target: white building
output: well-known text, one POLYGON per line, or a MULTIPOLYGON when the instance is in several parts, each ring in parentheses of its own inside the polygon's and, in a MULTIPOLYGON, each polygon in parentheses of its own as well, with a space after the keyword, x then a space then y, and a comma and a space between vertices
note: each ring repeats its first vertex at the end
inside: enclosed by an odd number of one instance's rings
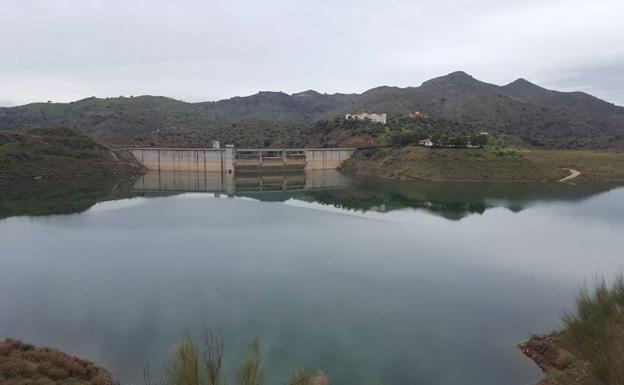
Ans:
POLYGON ((428 139, 419 140, 419 145, 427 147, 433 147, 433 143, 431 139, 432 138, 426 138, 428 139))
POLYGON ((387 117, 386 113, 377 114, 373 113, 368 114, 370 113, 362 112, 364 113, 356 114, 346 114, 345 119, 348 120, 364 120, 368 119, 376 123, 386 124, 387 122, 387 117))

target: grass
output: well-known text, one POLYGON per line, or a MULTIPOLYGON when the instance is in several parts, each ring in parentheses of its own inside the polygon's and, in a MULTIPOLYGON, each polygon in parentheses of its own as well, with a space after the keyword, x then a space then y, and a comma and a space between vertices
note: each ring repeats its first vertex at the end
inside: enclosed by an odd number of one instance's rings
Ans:
POLYGON ((596 280, 592 288, 583 287, 577 297, 575 311, 564 316, 564 330, 543 337, 535 336, 528 342, 520 346, 521 350, 535 361, 545 372, 547 385, 624 385, 624 275, 620 272, 610 285, 603 279, 596 280))
MULTIPOLYGON (((254 338, 251 343, 248 352, 239 363, 236 372, 236 382, 228 382, 223 370, 223 338, 221 334, 206 330, 200 347, 189 335, 177 345, 174 356, 170 364, 165 377, 165 385, 225 385, 229 384, 244 385, 264 385, 264 371, 260 343, 258 338, 254 338)), ((308 369, 296 370, 288 381, 288 385, 328 385, 329 381, 322 372, 308 369)), ((153 385, 150 376, 146 371, 146 385, 153 385)))
POLYGON ((309 369, 301 369, 295 371, 289 380, 288 385, 328 385, 329 381, 326 375, 321 372, 309 369))
POLYGON ((559 179, 566 173, 559 169, 545 164, 537 163, 527 159, 516 150, 488 148, 480 150, 476 149, 430 149, 422 147, 409 146, 404 148, 379 150, 373 154, 368 153, 368 159, 358 154, 343 164, 343 169, 357 173, 373 175, 390 178, 413 180, 446 181, 528 181, 539 182, 559 179))
POLYGON ((573 183, 604 182, 624 182, 624 153, 562 150, 530 150, 488 146, 483 149, 430 149, 413 145, 401 148, 389 148, 360 150, 350 159, 345 162, 342 167, 345 171, 359 174, 409 180, 448 181, 485 181, 508 182, 555 182, 569 174, 563 169, 575 169, 582 173, 573 183))
POLYGON ((581 175, 575 179, 575 183, 600 182, 624 182, 624 153, 620 152, 588 151, 558 150, 520 150, 523 156, 530 161, 541 164, 546 164, 559 169, 566 168, 570 168, 580 171, 581 175))
POLYGON ((108 372, 92 363, 66 354, 51 348, 41 348, 15 340, 8 339, 0 342, 0 385, 112 385, 112 381, 108 372))
POLYGON ((595 284, 593 289, 583 288, 576 301, 576 312, 565 316, 566 336, 583 359, 590 363, 593 374, 600 380, 609 385, 619 385, 624 384, 624 275, 619 274, 611 285, 607 284, 604 279, 598 280, 595 284))
POLYGON ((54 129, 34 129, 24 132, 0 132, 0 182, 37 178, 97 175, 124 174, 136 173, 138 169, 134 163, 118 159, 105 147, 96 143, 92 139, 77 131, 65 128, 56 128, 54 129))

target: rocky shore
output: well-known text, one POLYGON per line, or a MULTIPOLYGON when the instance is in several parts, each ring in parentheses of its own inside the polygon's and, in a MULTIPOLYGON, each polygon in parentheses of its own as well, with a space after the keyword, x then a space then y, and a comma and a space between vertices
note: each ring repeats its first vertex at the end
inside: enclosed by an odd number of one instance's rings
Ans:
POLYGON ((66 354, 53 348, 45 347, 39 347, 16 340, 8 339, 0 342, 0 385, 13 385, 17 384, 40 385, 115 385, 108 371, 89 361, 66 354))

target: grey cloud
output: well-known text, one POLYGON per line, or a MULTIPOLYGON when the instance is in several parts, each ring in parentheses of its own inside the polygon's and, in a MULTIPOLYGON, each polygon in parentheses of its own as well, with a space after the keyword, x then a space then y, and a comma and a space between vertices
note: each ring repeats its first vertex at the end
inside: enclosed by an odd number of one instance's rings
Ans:
POLYGON ((107 1, 61 0, 53 2, 38 0, 4 0, 0 9, 0 35, 5 37, 0 65, 0 99, 21 103, 44 100, 67 101, 89 96, 155 94, 196 101, 250 94, 262 90, 293 92, 310 89, 326 92, 360 92, 378 85, 409 86, 455 70, 463 70, 482 80, 501 84, 522 77, 541 80, 547 85, 566 87, 576 84, 551 68, 555 65, 581 59, 584 76, 576 82, 587 91, 622 102, 624 93, 606 83, 617 78, 617 74, 598 70, 602 65, 615 69, 623 60, 612 49, 624 46, 620 15, 624 14, 624 4, 617 0, 596 0, 590 4, 580 0, 513 0, 509 1, 475 0, 436 1, 428 0, 345 1, 243 0, 182 1, 164 0, 107 1))
POLYGON ((602 62, 581 61, 578 63, 571 63, 565 66, 548 71, 541 76, 546 84, 551 87, 565 91, 583 91, 588 92, 607 101, 624 106, 624 50, 613 59, 602 62))

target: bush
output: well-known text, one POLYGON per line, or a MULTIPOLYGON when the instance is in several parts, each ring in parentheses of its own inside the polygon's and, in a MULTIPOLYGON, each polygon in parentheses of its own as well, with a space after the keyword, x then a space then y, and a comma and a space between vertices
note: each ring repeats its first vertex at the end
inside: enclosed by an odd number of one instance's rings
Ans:
POLYGON ((76 385, 112 385, 111 377, 106 371, 87 361, 67 355, 57 350, 49 348, 40 348, 14 340, 8 339, 0 342, 0 385, 18 384, 41 385, 69 384, 76 385))
POLYGON ((259 343, 259 341, 256 337, 252 342, 249 355, 240 363, 238 371, 238 385, 263 385, 263 372, 261 366, 261 357, 259 343))
POLYGON ((391 144, 397 146, 401 146, 418 143, 419 140, 425 139, 429 136, 421 132, 417 131, 407 131, 403 132, 392 134, 390 138, 391 144))
POLYGON ((563 349, 559 352, 559 356, 557 362, 559 366, 563 369, 566 369, 572 367, 576 364, 577 360, 575 356, 571 353, 568 351, 563 349))
MULTIPOLYGON (((221 334, 216 334, 208 330, 204 333, 203 344, 201 348, 188 336, 177 346, 175 354, 166 377, 166 385, 224 385, 229 383, 222 372, 223 352, 223 338, 221 334)), ((240 363, 237 372, 237 385, 262 385, 264 381, 264 375, 260 345, 258 338, 254 338, 250 346, 250 350, 240 363)), ((297 370, 289 380, 288 385, 328 385, 329 381, 323 372, 307 370, 297 370)), ((149 371, 145 370, 146 385, 152 385, 149 371)))
POLYGON ((319 371, 315 371, 308 369, 301 370, 296 370, 289 380, 288 385, 328 385, 328 379, 325 374, 319 371))
POLYGON ((621 272, 609 286, 604 279, 596 280, 593 289, 583 288, 577 298, 575 313, 566 315, 564 319, 569 340, 580 353, 583 359, 589 362, 595 376, 610 385, 624 384, 624 276, 621 272))

